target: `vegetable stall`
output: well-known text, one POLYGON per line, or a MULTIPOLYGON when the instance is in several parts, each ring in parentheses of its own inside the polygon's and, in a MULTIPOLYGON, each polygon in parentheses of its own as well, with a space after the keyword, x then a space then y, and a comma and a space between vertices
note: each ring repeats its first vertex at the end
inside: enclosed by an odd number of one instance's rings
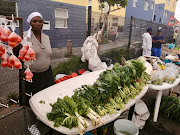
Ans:
POLYGON ((100 70, 85 74, 59 83, 43 90, 31 97, 30 101, 30 105, 33 111, 42 122, 54 129, 62 133, 67 134, 83 134, 88 131, 92 130, 110 122, 116 119, 126 110, 136 103, 138 99, 140 99, 144 96, 148 89, 148 85, 147 84, 150 79, 149 74, 145 72, 146 69, 144 65, 144 61, 138 59, 129 61, 123 66, 117 63, 116 63, 112 69, 100 70))

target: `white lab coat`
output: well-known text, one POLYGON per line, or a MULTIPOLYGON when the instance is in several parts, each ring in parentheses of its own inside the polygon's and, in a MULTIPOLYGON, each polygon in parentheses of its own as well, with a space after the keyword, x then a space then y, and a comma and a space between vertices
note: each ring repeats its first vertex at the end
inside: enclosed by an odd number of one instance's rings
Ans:
POLYGON ((151 56, 152 40, 152 39, 151 35, 147 32, 142 35, 143 42, 142 46, 143 50, 143 55, 151 56))

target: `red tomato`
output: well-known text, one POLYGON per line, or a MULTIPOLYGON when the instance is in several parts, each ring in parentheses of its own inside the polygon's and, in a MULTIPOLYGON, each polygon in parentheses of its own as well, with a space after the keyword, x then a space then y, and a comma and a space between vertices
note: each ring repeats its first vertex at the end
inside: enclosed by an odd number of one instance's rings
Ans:
POLYGON ((5 28, 1 28, 1 34, 3 35, 7 35, 8 37, 11 33, 10 29, 7 27, 3 27, 5 28))
POLYGON ((55 80, 54 83, 58 83, 58 80, 55 80))
POLYGON ((61 81, 62 80, 59 79, 55 80, 55 83, 60 83, 61 81))
POLYGON ((22 65, 20 61, 16 61, 13 66, 18 69, 22 68, 22 65))
POLYGON ((29 49, 29 45, 27 44, 23 46, 24 48, 28 50, 29 49))
POLYGON ((17 42, 18 41, 18 37, 16 33, 12 32, 8 38, 9 41, 12 42, 17 42))
POLYGON ((18 58, 20 61, 24 60, 24 56, 23 55, 19 55, 18 58))
POLYGON ((27 68, 24 73, 26 75, 31 74, 32 73, 30 69, 28 68, 27 68))
POLYGON ((1 51, 0 51, 0 57, 5 53, 1 51))
POLYGON ((66 76, 64 76, 63 79, 66 80, 69 78, 66 76))
POLYGON ((17 43, 15 42, 10 42, 9 40, 8 45, 11 46, 13 48, 17 46, 17 43))
POLYGON ((71 78, 73 77, 70 75, 67 76, 69 80, 71 78))
POLYGON ((33 49, 29 48, 28 53, 29 56, 31 57, 35 55, 35 51, 33 49))
POLYGON ((8 42, 8 36, 4 35, 0 35, 2 36, 0 38, 2 42, 8 42))
POLYGON ((20 55, 25 56, 28 50, 24 47, 19 51, 19 53, 20 55))
POLYGON ((6 60, 7 61, 9 57, 7 53, 5 53, 1 56, 1 60, 6 60))
POLYGON ((9 63, 6 61, 2 61, 1 64, 1 65, 4 69, 7 65, 9 63))
POLYGON ((18 34, 17 38, 18 36, 17 44, 20 44, 22 40, 22 39, 18 34))
POLYGON ((30 56, 31 60, 35 60, 36 59, 35 55, 31 57, 30 56))
POLYGON ((77 73, 73 73, 71 74, 72 78, 78 76, 78 74, 77 73))
POLYGON ((82 69, 78 70, 79 75, 80 74, 82 74, 86 71, 83 69, 82 69))
POLYGON ((8 60, 8 62, 11 62, 9 63, 14 64, 14 62, 18 61, 18 59, 15 55, 11 55, 8 60))
POLYGON ((5 52, 5 46, 4 45, 0 45, 0 51, 5 52))
POLYGON ((28 61, 31 59, 29 55, 26 54, 24 58, 27 62, 28 61))
POLYGON ((64 81, 64 80, 63 76, 62 78, 59 78, 59 80, 64 81))
POLYGON ((31 75, 29 75, 25 76, 25 77, 27 81, 31 81, 32 77, 31 75))
POLYGON ((8 61, 7 65, 9 68, 13 68, 13 64, 9 62, 8 61))

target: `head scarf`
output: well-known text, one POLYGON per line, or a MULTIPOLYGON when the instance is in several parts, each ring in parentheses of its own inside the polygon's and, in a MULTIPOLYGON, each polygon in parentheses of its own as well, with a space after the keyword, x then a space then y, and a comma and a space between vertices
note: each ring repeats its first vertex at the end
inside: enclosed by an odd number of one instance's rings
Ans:
MULTIPOLYGON (((38 12, 34 12, 30 14, 27 19, 27 23, 28 21, 29 25, 32 19, 33 18, 37 16, 42 18, 43 19, 42 15, 38 12)), ((27 38, 31 38, 32 31, 31 33, 32 26, 30 26, 30 27, 27 34, 27 38)))

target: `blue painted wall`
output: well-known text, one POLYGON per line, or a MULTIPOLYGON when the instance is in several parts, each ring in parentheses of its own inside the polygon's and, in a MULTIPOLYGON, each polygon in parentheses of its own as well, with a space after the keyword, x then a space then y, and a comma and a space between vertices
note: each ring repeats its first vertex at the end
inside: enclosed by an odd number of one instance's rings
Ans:
POLYGON ((27 31, 29 29, 29 25, 26 20, 29 14, 35 11, 37 11, 41 13, 45 21, 50 21, 50 30, 44 30, 43 32, 50 36, 51 44, 52 48, 65 47, 67 43, 67 40, 72 40, 73 47, 77 47, 82 46, 85 40, 86 36, 85 28, 86 26, 86 7, 56 2, 54 2, 47 0, 17 0, 18 4, 18 11, 19 17, 23 17, 23 25, 24 31, 27 31), (67 29, 59 28, 55 28, 55 16, 54 9, 56 8, 63 8, 68 9, 68 16, 69 14, 68 23, 68 27, 67 29))
POLYGON ((145 0, 138 0, 137 5, 136 7, 133 7, 133 0, 128 0, 127 4, 129 5, 126 7, 126 13, 125 17, 128 18, 130 18, 132 16, 135 18, 145 20, 150 21, 152 20, 153 10, 151 9, 151 5, 155 3, 153 2, 155 1, 149 0, 149 7, 148 11, 144 10, 144 6, 145 0))
POLYGON ((162 24, 163 20, 162 22, 164 13, 164 8, 165 4, 156 4, 155 6, 155 10, 154 14, 156 17, 155 21, 153 18, 153 22, 160 23, 162 24), (160 22, 160 20, 161 20, 161 21, 160 22))
POLYGON ((174 17, 174 13, 168 10, 165 10, 166 13, 167 11, 167 17, 164 17, 164 21, 163 24, 167 25, 170 17, 172 14, 174 17))

